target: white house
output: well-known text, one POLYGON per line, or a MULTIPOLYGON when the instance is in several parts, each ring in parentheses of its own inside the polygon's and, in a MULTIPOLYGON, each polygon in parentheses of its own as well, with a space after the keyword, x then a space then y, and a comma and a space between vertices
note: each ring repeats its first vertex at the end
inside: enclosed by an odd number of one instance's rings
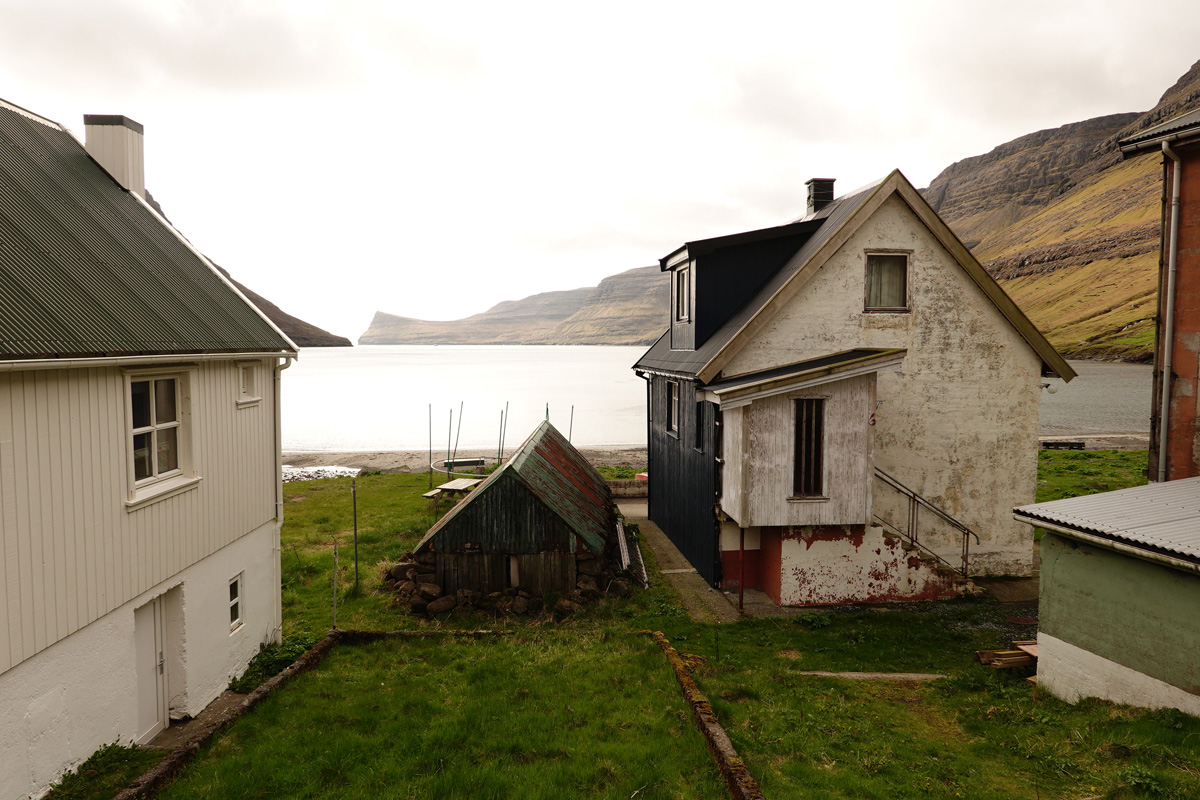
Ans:
POLYGON ((120 116, 88 116, 86 149, 60 125, 0 101, 0 800, 34 796, 106 742, 147 742, 173 719, 197 714, 240 673, 261 644, 280 638, 279 528, 282 517, 279 457, 279 378, 296 353, 295 346, 147 203, 143 181, 141 125, 120 116))
POLYGON ((810 180, 807 216, 782 226, 687 243, 661 260, 661 269, 672 273, 672 326, 633 368, 648 381, 650 515, 713 585, 758 587, 781 604, 798 605, 928 598, 954 592, 953 575, 917 555, 923 551, 968 574, 1030 574, 1032 557, 1030 533, 1011 518, 1012 497, 1034 498, 1040 391, 1047 378, 1070 380, 1075 374, 898 170, 876 184, 835 199, 832 179, 810 180))

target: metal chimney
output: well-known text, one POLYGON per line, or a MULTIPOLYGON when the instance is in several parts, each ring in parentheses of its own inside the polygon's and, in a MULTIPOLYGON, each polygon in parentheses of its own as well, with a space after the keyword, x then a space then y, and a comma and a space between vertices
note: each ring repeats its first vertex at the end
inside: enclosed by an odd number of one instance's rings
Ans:
POLYGON ((146 199, 144 172, 143 125, 122 115, 97 115, 89 114, 84 116, 85 128, 85 150, 119 183, 129 191, 146 199))
POLYGON ((807 205, 807 211, 809 215, 821 210, 832 202, 834 198, 833 187, 835 179, 814 178, 805 182, 808 190, 807 205))

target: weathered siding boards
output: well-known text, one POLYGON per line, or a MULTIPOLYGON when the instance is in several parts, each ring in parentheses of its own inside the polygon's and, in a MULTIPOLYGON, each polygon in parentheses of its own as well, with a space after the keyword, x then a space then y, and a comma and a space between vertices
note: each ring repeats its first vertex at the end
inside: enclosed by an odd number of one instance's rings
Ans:
MULTIPOLYGON (((858 228, 811 279, 809 284, 764 325, 726 365, 727 374, 743 374, 857 347, 907 349, 902 370, 878 376, 875 442, 876 464, 980 533, 983 542, 972 550, 972 564, 985 572, 1027 575, 1031 567, 1027 530, 1010 518, 1012 506, 1031 501, 1035 483, 1041 359, 904 202, 893 195, 858 228), (866 250, 909 250, 909 314, 863 313, 866 250), (827 320, 822 326, 811 325, 813 319, 827 320)), ((959 556, 959 538, 930 542, 949 561, 959 556)), ((899 503, 877 491, 875 503, 899 503)))
POLYGON ((274 399, 264 383, 259 405, 237 407, 237 372, 231 362, 217 361, 195 366, 191 382, 194 464, 203 479, 193 489, 131 511, 125 509, 127 456, 125 405, 128 401, 124 374, 116 368, 15 372, 0 376, 0 418, 6 421, 0 467, 5 564, 0 573, 7 612, 0 615, 7 641, 7 667, 43 649, 274 517, 272 470, 266 460, 274 446, 274 399), (14 427, 33 408, 33 424, 14 427))
POLYGON ((738 522, 743 526, 860 525, 868 522, 872 468, 872 437, 869 422, 874 396, 874 375, 865 375, 757 400, 743 408, 741 434, 745 441, 742 452, 744 497, 733 505, 743 510, 738 522), (826 500, 791 500, 795 443, 794 402, 800 398, 824 398, 823 463, 823 484, 826 500))
POLYGON ((714 584, 719 581, 719 556, 716 518, 714 512, 717 496, 713 403, 702 404, 704 442, 702 450, 694 446, 693 435, 697 407, 695 386, 688 379, 679 379, 679 429, 677 434, 666 430, 667 381, 671 379, 652 374, 652 417, 650 435, 651 461, 655 466, 649 477, 654 504, 651 517, 707 581, 714 584))
POLYGON ((720 467, 720 502, 722 510, 741 527, 746 527, 738 521, 747 519, 744 463, 746 458, 744 429, 745 423, 745 406, 722 410, 722 427, 717 433, 722 439, 722 455, 724 462, 720 467))
POLYGON ((508 554, 533 553, 550 550, 575 553, 575 535, 569 525, 510 473, 483 491, 479 486, 461 501, 454 518, 443 525, 430 540, 437 553, 463 552, 469 543, 472 552, 508 554))

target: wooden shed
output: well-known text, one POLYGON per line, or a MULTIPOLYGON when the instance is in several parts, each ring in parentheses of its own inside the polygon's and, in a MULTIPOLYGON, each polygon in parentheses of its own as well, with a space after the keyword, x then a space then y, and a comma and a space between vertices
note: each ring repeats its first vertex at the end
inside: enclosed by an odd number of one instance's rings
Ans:
POLYGON ((517 452, 430 529, 414 550, 418 558, 427 552, 435 555, 435 581, 447 595, 465 589, 486 593, 519 587, 541 594, 552 592, 567 593, 577 585, 577 562, 603 560, 614 539, 616 517, 613 499, 605 480, 548 421, 541 423, 517 452))

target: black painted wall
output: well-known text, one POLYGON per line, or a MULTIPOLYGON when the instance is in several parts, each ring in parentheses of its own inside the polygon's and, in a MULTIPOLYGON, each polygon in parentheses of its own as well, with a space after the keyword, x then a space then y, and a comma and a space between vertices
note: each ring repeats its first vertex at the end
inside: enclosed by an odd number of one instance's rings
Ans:
POLYGON ((717 427, 715 423, 716 405, 707 402, 697 405, 695 385, 687 378, 678 379, 680 401, 678 434, 666 430, 667 378, 653 374, 650 378, 649 473, 649 516, 668 536, 688 560, 711 585, 718 585, 721 580, 717 521, 714 514, 717 486, 717 427))

